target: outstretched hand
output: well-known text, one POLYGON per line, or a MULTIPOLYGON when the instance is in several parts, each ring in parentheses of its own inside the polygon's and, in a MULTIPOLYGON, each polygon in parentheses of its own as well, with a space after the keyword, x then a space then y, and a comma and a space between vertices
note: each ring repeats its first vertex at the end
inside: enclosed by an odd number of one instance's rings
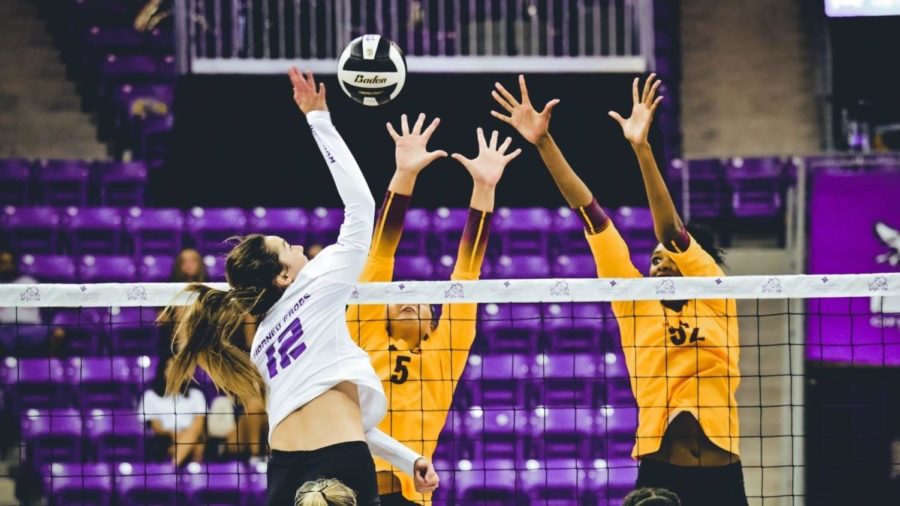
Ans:
POLYGON ((472 160, 458 153, 451 154, 452 158, 460 162, 472 177, 475 183, 493 187, 498 183, 507 164, 521 154, 521 147, 508 154, 506 152, 511 143, 512 139, 508 137, 498 148, 497 143, 499 133, 493 130, 489 144, 485 138, 482 128, 477 128, 477 134, 479 149, 478 156, 472 160))
POLYGON ((632 145, 647 144, 649 131, 656 110, 663 98, 655 96, 661 83, 654 74, 650 75, 644 84, 643 90, 639 96, 638 88, 639 78, 634 79, 632 88, 633 102, 632 114, 628 119, 624 118, 618 113, 614 111, 609 111, 609 116, 616 120, 622 128, 624 136, 632 145))
POLYGON ((305 114, 317 110, 328 111, 326 100, 326 91, 324 83, 319 83, 317 89, 313 74, 308 70, 305 75, 294 67, 289 70, 289 76, 293 86, 293 99, 300 109, 305 114))
POLYGON ((424 113, 420 113, 416 122, 410 131, 406 114, 401 115, 401 134, 398 134, 391 124, 387 122, 387 129, 395 144, 395 158, 398 172, 404 172, 416 175, 436 159, 448 156, 445 150, 427 151, 427 144, 440 122, 440 118, 434 118, 426 129, 422 129, 426 117, 424 113))
POLYGON ((440 480, 431 462, 427 459, 423 458, 419 458, 414 465, 414 483, 416 491, 420 493, 427 493, 432 492, 438 488, 440 480))
POLYGON ((539 113, 531 103, 524 77, 519 75, 519 84, 521 95, 521 103, 499 83, 495 83, 496 90, 492 91, 492 97, 510 114, 507 116, 492 110, 490 115, 512 126, 530 143, 536 144, 549 133, 549 122, 553 108, 559 103, 559 99, 554 99, 548 102, 539 113))

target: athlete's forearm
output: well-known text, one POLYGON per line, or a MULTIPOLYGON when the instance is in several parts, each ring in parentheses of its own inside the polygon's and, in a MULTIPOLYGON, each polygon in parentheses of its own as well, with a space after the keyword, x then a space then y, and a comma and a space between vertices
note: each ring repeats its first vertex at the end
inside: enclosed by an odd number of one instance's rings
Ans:
POLYGON ((407 210, 411 199, 410 195, 396 192, 393 188, 389 188, 378 213, 370 252, 371 256, 382 258, 393 258, 399 243, 407 210))
POLYGON ((417 453, 390 436, 376 428, 373 428, 365 434, 367 442, 372 453, 391 463, 395 467, 401 470, 410 476, 413 476, 416 461, 423 457, 417 453))
POLYGON ((491 227, 492 213, 475 208, 474 202, 475 198, 473 194, 473 205, 470 207, 458 250, 456 269, 469 273, 480 273, 481 268, 485 254, 491 227))
POLYGON ((593 200, 593 195, 587 186, 575 172, 569 164, 553 138, 548 134, 535 143, 541 157, 556 184, 570 207, 575 208, 586 206, 593 200))
POLYGON ((678 251, 686 249, 689 244, 689 239, 672 199, 658 168, 651 147, 648 143, 640 143, 632 146, 637 157, 641 171, 653 219, 655 235, 660 242, 668 249, 678 251))

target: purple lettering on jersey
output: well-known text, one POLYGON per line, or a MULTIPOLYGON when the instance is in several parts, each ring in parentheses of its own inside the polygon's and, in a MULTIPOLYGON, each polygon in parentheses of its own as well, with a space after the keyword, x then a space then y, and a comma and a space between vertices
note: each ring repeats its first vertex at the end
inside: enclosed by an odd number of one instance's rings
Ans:
POLYGON ((267 362, 267 367, 270 379, 278 375, 279 369, 284 370, 305 351, 307 347, 305 343, 296 344, 304 334, 302 325, 299 319, 295 318, 278 337, 275 343, 271 344, 266 350, 267 362), (276 352, 280 359, 276 360, 276 352))

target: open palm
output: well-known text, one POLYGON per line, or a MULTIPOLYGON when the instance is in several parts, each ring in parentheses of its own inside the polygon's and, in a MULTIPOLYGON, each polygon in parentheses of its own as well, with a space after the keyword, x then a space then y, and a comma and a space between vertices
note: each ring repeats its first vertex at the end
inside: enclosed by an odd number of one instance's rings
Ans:
POLYGON ((326 91, 324 83, 319 83, 317 88, 313 74, 308 70, 304 76, 298 69, 292 67, 289 71, 289 76, 293 86, 293 97, 295 102, 301 111, 305 114, 316 110, 327 111, 326 95, 326 91))
POLYGON ((638 88, 639 78, 635 78, 632 85, 633 105, 631 116, 626 119, 616 112, 610 111, 609 116, 616 120, 622 128, 624 137, 633 145, 647 143, 649 131, 656 110, 663 98, 655 96, 662 81, 656 80, 656 74, 651 74, 645 83, 642 91, 639 96, 638 88))
POLYGON ((452 158, 460 162, 472 177, 475 183, 483 184, 489 186, 496 186, 502 176, 507 164, 521 153, 520 148, 508 154, 506 152, 511 143, 512 139, 508 137, 498 148, 498 132, 493 130, 489 144, 486 140, 482 129, 478 127, 477 132, 479 151, 478 156, 473 159, 469 159, 458 153, 453 153, 452 158))
POLYGON ((525 82, 524 76, 520 75, 519 81, 521 96, 521 103, 499 83, 495 83, 496 90, 492 91, 492 97, 508 112, 509 116, 504 115, 495 111, 491 111, 491 115, 511 125, 530 143, 535 144, 548 134, 552 109, 560 102, 557 98, 547 103, 542 111, 538 112, 532 105, 525 82))
POLYGON ((410 131, 406 114, 401 115, 401 131, 399 135, 391 124, 387 123, 387 129, 395 144, 395 157, 398 171, 416 175, 437 158, 447 157, 446 151, 440 150, 431 152, 427 151, 427 144, 440 122, 440 118, 434 118, 427 128, 422 129, 426 117, 424 113, 420 113, 416 122, 410 131))

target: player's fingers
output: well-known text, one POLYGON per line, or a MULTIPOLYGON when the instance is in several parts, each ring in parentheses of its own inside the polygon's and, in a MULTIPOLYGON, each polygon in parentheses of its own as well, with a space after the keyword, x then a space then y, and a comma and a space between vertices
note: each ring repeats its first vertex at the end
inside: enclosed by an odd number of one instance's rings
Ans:
POLYGON ((448 156, 447 152, 443 150, 439 150, 427 153, 428 157, 428 163, 430 163, 439 158, 443 158, 448 156))
POLYGON ((494 99, 508 112, 513 112, 514 107, 510 104, 497 93, 497 91, 492 91, 491 94, 494 99))
POLYGON ((386 125, 389 134, 394 141, 397 141, 400 137, 393 127, 389 121, 386 125))
POLYGON ((639 102, 638 87, 639 78, 635 77, 637 78, 634 78, 632 86, 632 90, 633 104, 638 104, 639 102))
POLYGON ((642 102, 646 102, 648 98, 651 87, 654 82, 656 74, 652 72, 645 82, 642 90, 641 97, 642 102))
POLYGON ((489 148, 492 150, 496 150, 497 146, 498 138, 499 134, 498 131, 494 130, 491 135, 490 139, 489 148))
POLYGON ((506 116, 492 110, 491 113, 492 116, 508 124, 511 124, 512 120, 511 116, 506 116))
POLYGON ((319 85, 318 94, 324 99, 326 96, 326 88, 324 82, 320 82, 319 85))
POLYGON ((417 135, 421 134, 421 130, 424 123, 425 117, 425 113, 420 113, 417 118, 416 122, 413 127, 412 134, 417 135))
POLYGON ((298 70, 294 67, 291 67, 288 72, 288 75, 290 80, 295 87, 298 83, 299 78, 298 74, 298 70))
POLYGON ((509 147, 512 141, 512 137, 507 137, 503 143, 499 146, 497 150, 501 155, 504 154, 509 147))
POLYGON ((508 162, 514 159, 519 156, 522 152, 522 148, 517 148, 517 149, 510 153, 504 157, 507 162, 508 162))
POLYGON ((661 79, 656 81, 650 89, 649 93, 645 99, 645 103, 649 105, 649 104, 653 102, 656 95, 657 91, 662 83, 661 79))
POLYGON ((503 98, 504 98, 513 106, 518 106, 519 103, 510 92, 505 89, 499 82, 495 82, 495 87, 499 92, 503 98))
POLYGON ((665 97, 661 96, 656 98, 651 107, 651 112, 655 112, 657 108, 663 99, 665 97))
POLYGON ((452 159, 453 159, 460 163, 465 168, 468 170, 471 160, 462 155, 458 153, 454 153, 450 155, 452 159))
POLYGON ((478 141, 480 149, 481 148, 485 148, 487 145, 484 135, 483 129, 479 126, 476 131, 478 141))
POLYGON ((406 114, 402 114, 401 117, 401 131, 403 135, 407 135, 410 133, 407 116, 406 114))
POLYGON ((541 114, 545 116, 549 116, 552 112, 553 109, 559 104, 560 100, 558 99, 553 99, 546 104, 541 114))
POLYGON ((422 133, 423 137, 429 138, 434 132, 440 123, 440 118, 436 117, 432 121, 426 129, 422 133))
POLYGON ((531 104, 530 99, 527 88, 525 80, 524 75, 520 74, 518 77, 521 95, 521 99, 523 104, 531 104))
POLYGON ((620 126, 624 126, 625 121, 623 117, 618 113, 614 111, 609 111, 608 114, 611 118, 618 122, 620 126))

